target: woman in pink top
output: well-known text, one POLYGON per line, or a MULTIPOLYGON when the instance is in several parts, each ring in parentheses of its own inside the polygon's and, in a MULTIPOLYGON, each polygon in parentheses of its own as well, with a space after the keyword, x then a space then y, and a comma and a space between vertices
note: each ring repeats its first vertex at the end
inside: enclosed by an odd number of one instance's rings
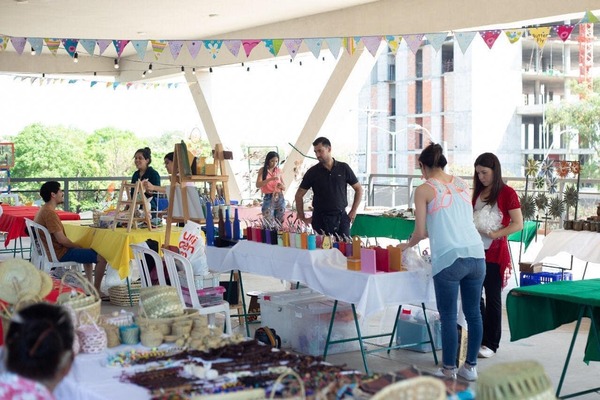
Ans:
POLYGON ((278 153, 274 151, 269 151, 265 157, 264 166, 259 169, 256 183, 256 187, 260 189, 263 194, 262 213, 264 218, 272 221, 274 217, 278 222, 282 223, 284 216, 286 204, 283 194, 285 187, 281 175, 281 171, 278 166, 279 164, 279 157, 278 153))

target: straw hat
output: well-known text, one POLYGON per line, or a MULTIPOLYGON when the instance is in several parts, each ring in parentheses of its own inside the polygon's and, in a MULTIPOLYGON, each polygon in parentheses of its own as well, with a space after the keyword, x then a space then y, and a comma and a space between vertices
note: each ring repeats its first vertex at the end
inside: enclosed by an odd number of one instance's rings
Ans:
POLYGON ((0 263, 0 299, 12 304, 16 304, 21 298, 39 296, 42 288, 42 277, 37 268, 29 262, 22 259, 10 259, 0 263))
POLYGON ((49 274, 41 270, 38 270, 39 273, 41 278, 41 288, 39 293, 39 297, 43 299, 44 298, 51 292, 53 287, 53 283, 52 279, 49 274))

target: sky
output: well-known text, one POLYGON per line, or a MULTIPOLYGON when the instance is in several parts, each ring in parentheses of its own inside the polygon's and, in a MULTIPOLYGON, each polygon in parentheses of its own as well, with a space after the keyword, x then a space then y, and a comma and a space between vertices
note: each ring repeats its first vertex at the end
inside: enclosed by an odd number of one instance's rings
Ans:
MULTIPOLYGON (((40 84, 40 79, 32 84, 30 79, 0 74, 0 103, 3 107, 0 122, 0 138, 15 135, 28 125, 37 122, 49 125, 62 125, 82 129, 88 132, 108 126, 132 131, 139 137, 158 136, 167 131, 180 131, 187 137, 193 132, 205 133, 187 85, 181 76, 178 80, 182 83, 176 88, 126 88, 122 86, 113 89, 100 84, 90 87, 91 76, 70 84, 66 81, 40 84)), ((310 55, 299 56, 291 64, 288 59, 276 59, 248 64, 215 68, 210 77, 210 85, 203 88, 213 113, 214 120, 225 147, 234 149, 241 144, 264 146, 276 145, 287 153, 293 150, 288 143, 294 143, 336 63, 331 56, 325 62, 310 55), (252 69, 246 72, 247 65, 252 69)), ((356 151, 356 114, 350 112, 357 100, 357 94, 353 92, 341 97, 321 131, 321 135, 329 137, 343 153, 356 151)))

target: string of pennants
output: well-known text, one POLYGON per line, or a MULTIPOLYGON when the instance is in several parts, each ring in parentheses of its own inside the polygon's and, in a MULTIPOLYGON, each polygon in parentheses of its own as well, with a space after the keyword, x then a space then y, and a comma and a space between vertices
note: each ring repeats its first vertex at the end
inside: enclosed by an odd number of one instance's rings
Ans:
MULTIPOLYGON (((304 43, 315 57, 319 57, 322 46, 325 42, 336 58, 343 47, 349 54, 353 54, 360 41, 374 57, 382 40, 386 41, 391 50, 395 55, 403 39, 413 53, 417 52, 426 38, 430 45, 438 52, 450 32, 439 33, 353 37, 286 39, 224 40, 117 40, 81 39, 31 38, 0 35, 0 51, 4 51, 10 43, 18 54, 22 54, 28 42, 33 52, 39 55, 45 45, 54 56, 61 46, 72 57, 76 57, 79 44, 89 55, 94 56, 97 47, 101 56, 112 43, 119 58, 127 45, 132 45, 141 61, 145 59, 149 42, 156 60, 168 48, 174 60, 178 58, 183 47, 186 47, 192 58, 195 59, 203 47, 215 60, 224 46, 236 58, 242 48, 247 58, 258 45, 262 43, 274 57, 278 55, 282 47, 286 48, 290 56, 294 58, 304 43)), ((514 29, 454 32, 454 37, 464 54, 476 36, 480 36, 490 50, 503 32, 510 43, 514 43, 526 35, 531 35, 539 47, 543 48, 552 33, 563 41, 568 39, 576 25, 599 22, 598 18, 589 10, 577 24, 572 24, 514 29)))
POLYGON ((89 85, 89 87, 101 87, 116 90, 117 88, 134 89, 175 89, 186 86, 185 84, 176 82, 172 83, 165 83, 125 82, 101 81, 96 80, 80 79, 72 79, 56 78, 32 76, 22 76, 20 75, 13 78, 14 82, 20 82, 33 84, 46 85, 66 84, 71 85, 80 84, 89 85))

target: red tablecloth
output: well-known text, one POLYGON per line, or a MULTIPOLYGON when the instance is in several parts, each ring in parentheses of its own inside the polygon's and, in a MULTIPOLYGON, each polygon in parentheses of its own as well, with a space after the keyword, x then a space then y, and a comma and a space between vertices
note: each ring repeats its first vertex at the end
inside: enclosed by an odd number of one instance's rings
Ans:
MULTIPOLYGON (((0 232, 7 232, 4 245, 8 247, 10 240, 28 236, 26 229, 25 218, 33 220, 39 208, 35 206, 12 206, 2 204, 3 213, 0 216, 0 232)), ((76 213, 57 210, 57 214, 61 220, 79 220, 80 216, 76 213)))

